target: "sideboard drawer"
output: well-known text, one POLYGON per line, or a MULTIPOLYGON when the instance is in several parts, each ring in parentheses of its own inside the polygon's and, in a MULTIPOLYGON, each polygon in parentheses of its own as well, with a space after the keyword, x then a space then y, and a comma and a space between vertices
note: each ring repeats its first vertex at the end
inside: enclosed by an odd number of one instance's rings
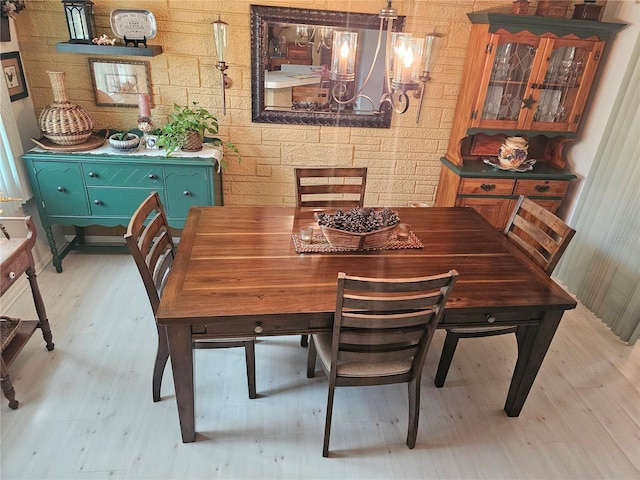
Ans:
POLYGON ((161 199, 164 199, 164 193, 162 189, 154 188, 148 189, 135 188, 87 187, 92 216, 121 217, 126 220, 121 224, 125 226, 139 204, 150 194, 157 190, 161 199))
POLYGON ((569 182, 560 180, 525 180, 519 179, 516 183, 514 195, 537 196, 545 196, 564 197, 568 188, 569 182))
POLYGON ((197 206, 210 205, 213 200, 210 195, 212 180, 209 175, 210 170, 203 168, 199 168, 165 167, 166 202, 165 209, 169 218, 186 218, 190 206, 197 206))
POLYGON ((156 165, 138 164, 133 165, 97 163, 84 163, 83 168, 84 178, 87 186, 111 186, 152 187, 156 185, 162 186, 162 168, 156 165))
POLYGON ((478 178, 463 178, 460 184, 459 193, 465 195, 511 195, 513 191, 516 180, 506 179, 478 178))

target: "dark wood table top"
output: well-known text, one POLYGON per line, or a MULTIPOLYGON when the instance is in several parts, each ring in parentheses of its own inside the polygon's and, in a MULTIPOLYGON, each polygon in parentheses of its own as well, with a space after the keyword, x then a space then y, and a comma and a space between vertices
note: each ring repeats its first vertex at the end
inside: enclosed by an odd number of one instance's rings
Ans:
POLYGON ((335 303, 337 273, 343 271, 350 275, 381 277, 407 277, 437 274, 456 268, 460 275, 446 309, 445 323, 459 314, 467 318, 520 310, 525 315, 531 315, 538 310, 559 311, 575 308, 577 302, 551 279, 547 277, 474 210, 469 208, 397 208, 401 221, 409 224, 425 248, 331 253, 296 253, 291 237, 305 225, 315 225, 317 234, 319 229, 313 218, 314 208, 225 206, 221 207, 196 207, 191 209, 180 242, 176 259, 156 318, 161 325, 226 323, 230 325, 228 334, 248 333, 232 326, 234 322, 271 320, 283 322, 282 329, 266 330, 265 334, 296 333, 296 327, 285 323, 301 317, 313 328, 322 329, 331 325, 335 303))

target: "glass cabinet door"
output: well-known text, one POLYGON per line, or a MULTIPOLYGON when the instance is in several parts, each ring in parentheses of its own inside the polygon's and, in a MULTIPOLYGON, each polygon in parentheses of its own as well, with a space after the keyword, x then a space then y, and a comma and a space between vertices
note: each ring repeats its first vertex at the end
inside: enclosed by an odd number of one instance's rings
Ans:
POLYGON ((577 126, 587 92, 587 87, 591 82, 594 69, 591 55, 594 50, 594 42, 579 42, 555 41, 547 58, 546 68, 542 65, 542 72, 534 82, 533 87, 537 92, 532 96, 536 101, 534 108, 531 128, 536 130, 559 131, 574 131, 577 126))
POLYGON ((485 97, 477 100, 484 102, 476 115, 476 126, 488 128, 516 128, 523 111, 523 101, 528 90, 536 53, 538 49, 538 39, 524 40, 501 37, 495 47, 495 54, 492 58, 491 68, 486 88, 480 91, 486 91, 485 97))

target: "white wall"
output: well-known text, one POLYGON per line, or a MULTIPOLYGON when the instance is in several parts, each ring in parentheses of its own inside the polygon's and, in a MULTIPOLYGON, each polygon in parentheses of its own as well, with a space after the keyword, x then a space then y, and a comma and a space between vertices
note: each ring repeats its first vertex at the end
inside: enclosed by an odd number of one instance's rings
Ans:
POLYGON ((617 33, 605 62, 601 69, 602 73, 595 93, 590 104, 587 108, 587 118, 583 125, 579 135, 567 150, 567 157, 569 169, 579 177, 572 184, 561 215, 570 223, 586 177, 588 176, 594 161, 596 153, 609 118, 612 114, 612 108, 616 97, 621 86, 621 80, 629 62, 631 52, 640 33, 640 3, 634 0, 609 0, 603 13, 602 21, 628 24, 623 30, 617 33))

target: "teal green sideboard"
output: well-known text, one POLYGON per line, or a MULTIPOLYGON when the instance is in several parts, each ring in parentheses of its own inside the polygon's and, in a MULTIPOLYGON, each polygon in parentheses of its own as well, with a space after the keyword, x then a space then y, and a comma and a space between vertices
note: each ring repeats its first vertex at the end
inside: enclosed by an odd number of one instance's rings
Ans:
POLYGON ((62 260, 69 250, 84 244, 83 227, 91 225, 111 226, 126 225, 137 206, 152 192, 157 191, 160 195, 171 227, 179 229, 183 227, 190 206, 222 205, 222 180, 214 150, 191 156, 182 153, 174 157, 165 158, 154 151, 126 154, 109 154, 109 147, 101 147, 98 153, 61 153, 34 149, 21 156, 25 162, 36 202, 53 257, 53 264, 58 272, 62 271, 62 260), (50 227, 54 224, 76 227, 76 238, 59 252, 50 227))

